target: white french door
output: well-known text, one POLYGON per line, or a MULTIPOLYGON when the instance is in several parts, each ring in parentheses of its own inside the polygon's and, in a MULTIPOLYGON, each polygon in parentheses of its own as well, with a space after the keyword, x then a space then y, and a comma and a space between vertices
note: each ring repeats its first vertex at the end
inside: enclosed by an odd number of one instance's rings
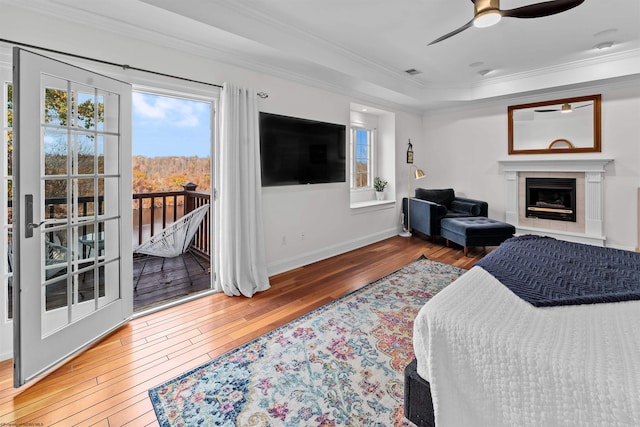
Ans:
POLYGON ((131 88, 128 84, 14 47, 14 176, 13 231, 16 248, 14 252, 14 386, 20 386, 76 353, 128 320, 133 310, 131 239, 131 88))

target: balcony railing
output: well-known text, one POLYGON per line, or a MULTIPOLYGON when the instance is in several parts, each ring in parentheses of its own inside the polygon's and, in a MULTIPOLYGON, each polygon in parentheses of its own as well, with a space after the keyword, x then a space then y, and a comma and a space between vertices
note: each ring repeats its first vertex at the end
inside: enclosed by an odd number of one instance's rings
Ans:
MULTIPOLYGON (((210 202, 210 193, 196 191, 197 185, 189 183, 182 186, 184 190, 176 191, 133 194, 134 229, 137 234, 136 239, 138 245, 146 239, 160 231, 170 224, 189 212, 210 202)), ((210 250, 209 227, 209 213, 207 213, 198 230, 192 243, 192 250, 208 258, 211 254, 210 250)))
MULTIPOLYGON (((134 245, 138 245, 187 213, 205 204, 211 203, 209 193, 196 191, 197 185, 190 183, 183 186, 183 190, 164 192, 142 193, 133 194, 133 207, 134 245)), ((211 256, 209 212, 207 213, 196 234, 192 243, 192 250, 207 258, 211 256)), ((46 206, 45 213, 46 219, 56 218, 56 208, 61 208, 66 211, 66 198, 49 198, 45 200, 46 206)), ((94 197, 78 197, 79 206, 78 213, 82 216, 92 215, 94 211, 94 197)), ((103 196, 98 199, 99 212, 103 212, 103 196)), ((12 211, 12 200, 8 201, 9 215, 12 211)))

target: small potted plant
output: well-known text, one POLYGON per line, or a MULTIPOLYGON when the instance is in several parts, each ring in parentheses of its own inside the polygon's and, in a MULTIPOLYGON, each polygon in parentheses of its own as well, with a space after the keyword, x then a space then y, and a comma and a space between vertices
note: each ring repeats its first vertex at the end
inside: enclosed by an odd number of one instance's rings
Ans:
POLYGON ((388 183, 388 182, 383 180, 379 177, 375 177, 374 182, 374 188, 376 192, 376 200, 384 200, 385 196, 384 195, 384 191, 388 183))

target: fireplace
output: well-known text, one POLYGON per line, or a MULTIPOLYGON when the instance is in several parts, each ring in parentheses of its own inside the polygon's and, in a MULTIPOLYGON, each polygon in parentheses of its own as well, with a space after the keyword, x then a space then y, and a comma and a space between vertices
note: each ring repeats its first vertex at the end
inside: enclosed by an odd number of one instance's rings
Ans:
POLYGON ((572 178, 526 178, 526 217, 563 221, 576 222, 576 180, 572 178))
POLYGON ((516 234, 531 234, 544 235, 560 239, 599 246, 604 246, 606 239, 604 227, 604 181, 607 165, 614 162, 611 158, 576 158, 560 155, 541 158, 531 156, 519 158, 513 157, 499 161, 504 180, 505 192, 505 222, 516 225, 516 234), (576 222, 526 217, 526 178, 568 178, 576 180, 576 222))

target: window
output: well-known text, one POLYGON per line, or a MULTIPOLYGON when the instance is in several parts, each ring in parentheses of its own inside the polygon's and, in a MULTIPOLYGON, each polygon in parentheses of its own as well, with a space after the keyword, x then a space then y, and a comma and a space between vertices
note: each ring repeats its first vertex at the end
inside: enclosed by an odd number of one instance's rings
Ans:
POLYGON ((373 178, 374 174, 373 165, 373 154, 375 149, 374 145, 375 135, 375 130, 371 129, 356 128, 352 128, 351 135, 351 188, 356 189, 371 188, 373 185, 373 178))
POLYGON ((396 146, 395 142, 396 128, 394 114, 380 109, 359 104, 352 103, 350 114, 350 131, 349 146, 350 182, 349 201, 353 214, 359 214, 374 210, 393 208, 395 197, 395 170, 396 146), (389 186, 384 200, 380 200, 374 189, 374 177, 380 177, 383 181, 387 181, 389 186))

